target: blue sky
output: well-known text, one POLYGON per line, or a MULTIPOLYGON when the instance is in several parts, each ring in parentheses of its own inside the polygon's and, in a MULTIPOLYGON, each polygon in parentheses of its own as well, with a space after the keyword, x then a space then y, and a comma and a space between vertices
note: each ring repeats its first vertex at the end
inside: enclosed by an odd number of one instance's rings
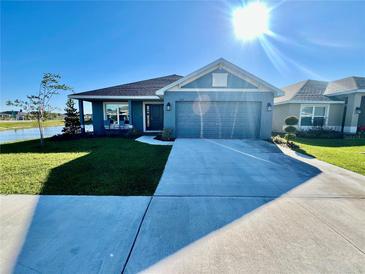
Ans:
MULTIPOLYGON (((175 73, 185 75, 219 58, 223 57, 276 86, 281 87, 305 79, 331 80, 353 75, 365 76, 365 1, 266 1, 267 5, 272 8, 270 24, 270 28, 274 35, 265 36, 265 42, 258 40, 243 43, 235 37, 231 20, 232 11, 241 5, 242 1, 162 1, 106 2, 102 1, 82 2, 61 1, 57 2, 10 2, 1 2, 1 110, 9 109, 4 102, 11 99, 22 98, 37 91, 40 78, 44 72, 52 72, 61 74, 65 83, 71 86, 78 92, 175 73)), ((63 94, 54 99, 54 105, 62 109, 67 96, 63 94)), ((86 105, 86 110, 90 113, 90 108, 86 105)))

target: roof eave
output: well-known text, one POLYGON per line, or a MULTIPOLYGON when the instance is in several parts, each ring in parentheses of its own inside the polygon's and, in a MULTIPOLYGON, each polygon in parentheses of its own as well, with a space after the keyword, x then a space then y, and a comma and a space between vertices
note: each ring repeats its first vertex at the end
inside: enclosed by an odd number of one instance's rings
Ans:
POLYGON ((156 95, 163 96, 166 91, 176 86, 181 85, 185 82, 192 78, 197 78, 201 75, 210 70, 214 70, 216 68, 221 66, 243 74, 247 77, 250 78, 274 92, 274 97, 277 97, 285 95, 283 91, 269 84, 261 79, 257 77, 237 66, 231 63, 223 58, 220 58, 215 61, 197 70, 178 80, 156 91, 156 95))
POLYGON ((128 100, 135 99, 139 99, 144 100, 142 99, 149 100, 160 100, 160 97, 158 96, 153 95, 149 96, 122 96, 104 95, 76 95, 70 94, 72 95, 68 95, 68 98, 74 99, 78 99, 93 100, 91 99, 97 100, 101 100, 106 99, 110 100, 119 99, 128 100))
POLYGON ((365 89, 351 89, 353 90, 341 91, 340 91, 332 93, 324 93, 324 95, 329 96, 334 96, 343 95, 355 93, 360 92, 365 92, 365 89))
POLYGON ((275 102, 274 101, 274 105, 291 104, 343 104, 346 102, 344 101, 329 101, 311 100, 285 100, 287 101, 275 102))

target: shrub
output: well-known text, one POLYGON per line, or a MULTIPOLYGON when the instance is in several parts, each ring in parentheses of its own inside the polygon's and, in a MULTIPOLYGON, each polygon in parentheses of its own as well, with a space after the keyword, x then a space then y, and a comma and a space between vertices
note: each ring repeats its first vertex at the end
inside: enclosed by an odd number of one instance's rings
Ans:
POLYGON ((365 125, 361 126, 359 126, 357 132, 357 137, 361 138, 365 138, 365 125))
POLYGON ((168 128, 164 128, 161 135, 161 140, 168 141, 169 141, 173 140, 172 133, 173 132, 172 129, 168 128))
POLYGON ((126 137, 134 139, 139 137, 142 136, 142 133, 138 130, 135 128, 130 128, 132 129, 128 129, 125 134, 126 137))
POLYGON ((318 127, 314 127, 312 128, 307 130, 299 131, 297 134, 298 137, 311 138, 343 138, 343 133, 338 131, 336 131, 330 128, 318 127))
POLYGON ((276 135, 271 138, 273 143, 283 146, 285 146, 292 149, 296 149, 300 147, 299 146, 293 142, 292 141, 288 141, 287 139, 280 136, 281 135, 276 135))
POLYGON ((297 128, 295 126, 289 125, 284 127, 284 131, 289 134, 295 134, 297 132, 297 128))
POLYGON ((276 136, 272 136, 272 139, 271 137, 272 142, 277 144, 282 145, 286 144, 287 140, 279 135, 274 135, 276 136))
POLYGON ((295 116, 290 116, 285 119, 285 124, 289 126, 293 126, 297 125, 299 121, 297 117, 295 116))
POLYGON ((285 119, 285 124, 284 128, 283 128, 286 133, 285 137, 287 141, 287 142, 289 146, 289 141, 296 136, 297 127, 296 126, 298 123, 298 118, 294 116, 290 116, 285 119))

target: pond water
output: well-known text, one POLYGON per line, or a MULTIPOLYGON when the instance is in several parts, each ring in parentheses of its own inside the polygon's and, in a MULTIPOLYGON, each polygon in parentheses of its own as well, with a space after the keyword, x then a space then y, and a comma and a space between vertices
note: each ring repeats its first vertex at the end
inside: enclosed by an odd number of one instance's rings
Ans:
MULTIPOLYGON (((4 143, 16 141, 34 139, 38 139, 39 137, 39 129, 37 128, 29 128, 25 129, 11 129, 13 130, 0 131, 0 143, 4 143)), ((62 130, 63 126, 56 126, 52 127, 45 127, 44 130, 44 137, 50 137, 62 133, 62 130)), ((85 127, 86 131, 93 131, 93 129, 92 125, 86 125, 85 127)))

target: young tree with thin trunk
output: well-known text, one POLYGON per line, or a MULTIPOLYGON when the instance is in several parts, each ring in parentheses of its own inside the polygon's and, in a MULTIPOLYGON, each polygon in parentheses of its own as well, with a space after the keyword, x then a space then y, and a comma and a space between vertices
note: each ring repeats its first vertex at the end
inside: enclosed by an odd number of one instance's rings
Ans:
POLYGON ((46 118, 46 113, 52 112, 55 108, 51 106, 51 100, 54 95, 58 95, 60 91, 65 91, 72 90, 69 86, 60 83, 61 76, 57 74, 49 73, 45 73, 41 81, 39 89, 38 94, 34 95, 28 95, 26 100, 21 100, 17 99, 14 101, 8 101, 6 105, 10 105, 20 107, 25 111, 29 113, 31 116, 37 120, 40 134, 40 142, 43 147, 44 144, 43 127, 43 123, 46 118))

